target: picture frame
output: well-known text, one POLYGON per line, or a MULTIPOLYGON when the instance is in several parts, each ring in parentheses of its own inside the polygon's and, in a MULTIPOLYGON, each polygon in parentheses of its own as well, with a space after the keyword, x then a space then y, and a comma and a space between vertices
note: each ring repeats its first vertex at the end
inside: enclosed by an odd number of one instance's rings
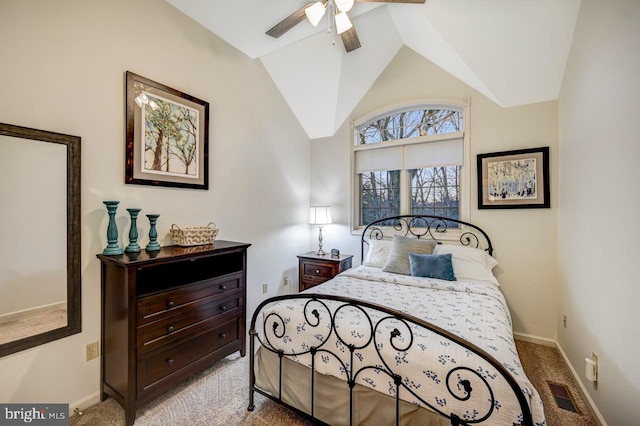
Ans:
POLYGON ((536 208, 550 208, 549 146, 536 148, 477 154, 478 200, 478 209, 513 209, 536 208))
POLYGON ((126 137, 125 184, 133 184, 209 190, 209 146, 208 142, 209 120, 209 103, 200 99, 131 72, 126 71, 126 137))

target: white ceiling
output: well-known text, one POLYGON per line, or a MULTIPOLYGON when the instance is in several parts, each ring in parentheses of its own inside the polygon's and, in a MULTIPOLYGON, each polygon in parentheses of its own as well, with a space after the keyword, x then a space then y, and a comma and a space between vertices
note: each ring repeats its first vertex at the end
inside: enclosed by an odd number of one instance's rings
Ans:
POLYGON ((305 20, 278 39, 265 35, 266 31, 310 0, 166 0, 171 4, 250 57, 260 59, 310 138, 330 137, 334 134, 402 46, 405 45, 466 83, 500 105, 506 107, 558 99, 561 84, 581 0, 429 0, 424 4, 356 3, 351 13, 362 47, 349 53, 345 53, 340 37, 327 33, 326 19, 316 28, 305 20))

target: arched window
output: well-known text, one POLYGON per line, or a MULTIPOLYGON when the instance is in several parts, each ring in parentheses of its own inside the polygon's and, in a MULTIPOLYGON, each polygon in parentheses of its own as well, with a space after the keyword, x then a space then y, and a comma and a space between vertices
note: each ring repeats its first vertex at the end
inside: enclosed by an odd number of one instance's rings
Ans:
POLYGON ((354 173, 353 189, 354 223, 356 229, 383 217, 405 214, 428 214, 457 219, 466 219, 468 207, 466 201, 468 174, 465 168, 468 150, 464 124, 468 114, 468 108, 466 102, 450 103, 437 103, 421 101, 388 108, 362 118, 354 123, 353 165, 354 173))

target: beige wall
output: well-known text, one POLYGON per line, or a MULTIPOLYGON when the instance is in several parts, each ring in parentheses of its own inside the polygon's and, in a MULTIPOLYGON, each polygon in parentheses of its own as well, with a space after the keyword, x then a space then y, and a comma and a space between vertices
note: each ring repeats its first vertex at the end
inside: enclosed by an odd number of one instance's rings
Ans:
MULTIPOLYGON (((556 326, 556 252, 557 128, 557 102, 550 102, 505 109, 404 46, 353 112, 352 120, 384 107, 413 99, 436 98, 471 99, 470 120, 467 128, 470 133, 471 157, 470 219, 488 232, 494 245, 496 259, 501 263, 495 270, 511 310, 515 332, 555 340, 556 326), (477 210, 476 154, 496 151, 529 148, 549 145, 551 153, 551 167, 552 209, 498 210, 477 210)), ((334 224, 324 228, 324 248, 338 247, 342 252, 355 254, 359 264, 359 237, 349 235, 350 199, 350 125, 347 121, 334 137, 312 141, 311 161, 311 186, 312 202, 331 205, 334 224)), ((312 233, 311 248, 315 247, 315 234, 312 233)))
POLYGON ((129 226, 125 207, 142 207, 140 225, 141 244, 147 244, 148 224, 144 213, 160 212, 158 232, 164 244, 171 224, 202 225, 214 220, 221 229, 219 238, 253 243, 248 256, 249 312, 262 300, 261 283, 270 283, 270 296, 281 290, 283 274, 296 278, 297 255, 309 246, 308 210, 309 194, 309 140, 258 60, 251 60, 163 1, 2 0, 0 10, 0 121, 80 136, 82 140, 82 333, 0 359, 0 402, 58 402, 76 404, 97 398, 99 387, 99 360, 84 361, 85 345, 100 338, 100 294, 99 263, 95 256, 106 246, 107 215, 102 200, 119 199, 118 223, 122 243, 129 226), (210 102, 210 189, 206 191, 124 185, 124 72, 129 70, 210 102))
POLYGON ((567 329, 558 321, 558 341, 608 425, 625 425, 638 424, 638 402, 640 398, 640 368, 638 364, 640 311, 638 307, 640 292, 637 267, 640 256, 640 192, 637 187, 640 180, 640 139, 637 123, 640 112, 638 101, 640 97, 640 4, 637 0, 613 1, 582 0, 581 6, 559 102, 559 158, 558 263, 559 301, 557 318, 568 315, 567 329), (586 381, 584 360, 596 351, 599 361, 599 380, 597 385, 586 381))

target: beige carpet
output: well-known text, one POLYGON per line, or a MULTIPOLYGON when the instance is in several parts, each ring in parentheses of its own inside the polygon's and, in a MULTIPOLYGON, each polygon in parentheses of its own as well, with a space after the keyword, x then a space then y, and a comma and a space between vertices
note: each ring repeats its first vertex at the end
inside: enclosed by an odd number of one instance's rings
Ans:
MULTIPOLYGON (((139 410, 136 417, 135 426, 247 425, 282 426, 312 425, 294 413, 257 394, 255 398, 256 409, 251 413, 246 411, 248 400, 248 357, 241 358, 236 354, 222 360, 211 368, 203 372, 139 410)), ((523 362, 524 369, 545 402, 545 412, 549 426, 595 426, 599 424, 594 420, 567 367, 556 349, 524 342, 517 341, 517 348, 523 362), (581 414, 575 414, 557 407, 546 383, 547 380, 566 385, 581 414)), ((70 424, 76 426, 84 425, 119 426, 124 425, 124 411, 115 401, 109 399, 85 410, 82 416, 72 416, 70 424)))
POLYGON ((67 314, 66 303, 64 303, 32 310, 18 314, 12 315, 10 320, 6 320, 0 321, 0 344, 10 342, 35 335, 66 326, 67 324, 67 314))
MULTIPOLYGON (((159 426, 252 425, 259 426, 312 425, 289 410, 274 403, 261 395, 255 394, 255 411, 247 412, 248 398, 248 357, 241 358, 236 353, 220 361, 215 365, 192 378, 168 393, 161 396, 146 406, 138 410, 136 415, 135 426, 159 426)), ((76 415, 71 418, 70 425, 105 426, 124 426, 124 410, 112 398, 107 400, 86 409, 81 416, 76 415)))
POLYGON ((575 381, 569 369, 558 350, 554 348, 516 340, 516 346, 522 362, 524 370, 543 400, 545 415, 548 426, 597 426, 600 424, 595 419, 583 395, 575 381), (548 382, 564 385, 568 388, 571 398, 579 413, 575 413, 559 408, 554 401, 548 382))

